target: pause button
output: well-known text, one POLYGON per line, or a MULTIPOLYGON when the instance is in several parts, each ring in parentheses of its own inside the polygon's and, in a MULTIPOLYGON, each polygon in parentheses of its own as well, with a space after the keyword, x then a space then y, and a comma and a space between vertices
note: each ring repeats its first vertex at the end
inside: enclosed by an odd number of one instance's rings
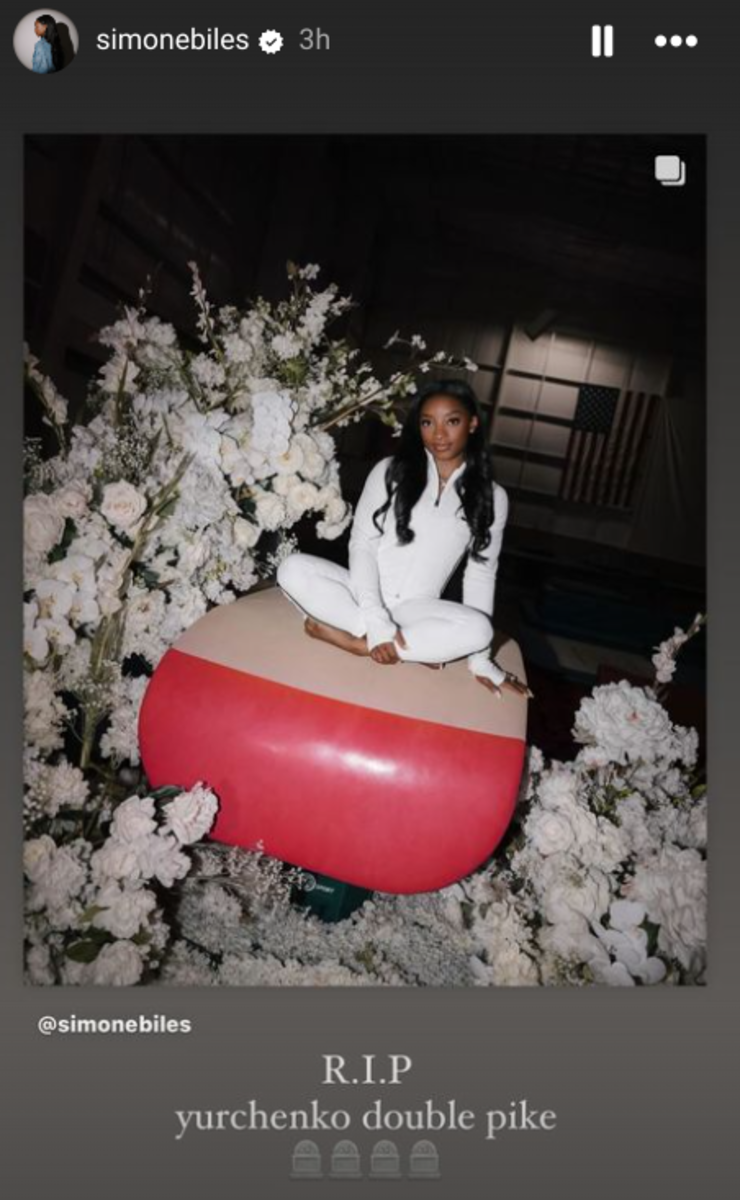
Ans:
POLYGON ((612 57, 614 53, 614 30, 612 25, 592 25, 592 35, 591 52, 593 57, 612 57))

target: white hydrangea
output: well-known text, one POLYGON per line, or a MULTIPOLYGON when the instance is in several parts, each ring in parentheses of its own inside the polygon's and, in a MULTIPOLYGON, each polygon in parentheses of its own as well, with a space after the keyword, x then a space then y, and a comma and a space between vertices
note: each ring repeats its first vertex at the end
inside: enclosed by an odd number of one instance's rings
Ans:
POLYGON ((141 949, 129 940, 118 940, 112 943, 104 945, 92 963, 83 965, 81 970, 76 973, 77 978, 69 981, 85 985, 102 986, 131 986, 139 982, 143 973, 144 963, 141 949))
POLYGON ((38 670, 29 670, 24 674, 25 732, 26 742, 42 753, 48 753, 61 747, 63 742, 63 727, 69 715, 68 709, 61 697, 56 694, 54 676, 49 672, 38 670))
POLYGON ((78 897, 87 879, 86 867, 74 850, 64 846, 58 846, 48 834, 25 842, 23 858, 25 873, 31 884, 27 899, 28 912, 44 911, 52 928, 62 928, 76 925, 80 910, 78 897))
POLYGON ((80 769, 65 760, 55 765, 47 765, 43 767, 36 784, 35 792, 41 803, 44 811, 47 815, 53 817, 61 810, 78 810, 84 808, 90 796, 90 788, 88 782, 80 769))
POLYGON ((222 432, 229 422, 228 414, 219 410, 202 414, 191 406, 177 413, 174 423, 174 432, 182 451, 193 455, 198 463, 209 470, 218 467, 221 459, 223 441, 222 432))
POLYGON ((288 393, 280 390, 257 391, 252 396, 252 410, 253 424, 247 456, 255 473, 255 478, 266 478, 278 471, 278 462, 282 456, 288 453, 291 439, 291 420, 295 406, 293 401, 288 393))

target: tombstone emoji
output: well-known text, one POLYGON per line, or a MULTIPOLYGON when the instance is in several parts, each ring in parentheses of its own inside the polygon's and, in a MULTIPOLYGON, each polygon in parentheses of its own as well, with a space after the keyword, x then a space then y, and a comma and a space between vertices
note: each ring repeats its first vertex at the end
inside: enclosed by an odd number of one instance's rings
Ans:
POLYGON ((418 1142, 413 1146, 410 1157, 409 1178, 425 1179, 440 1178, 439 1165, 439 1156, 435 1146, 431 1141, 424 1140, 418 1142))
POLYGON ((401 1178, 400 1163, 400 1156, 396 1146, 391 1140, 381 1140, 375 1146, 371 1155, 371 1178, 401 1178))
POLYGON ((303 1178, 322 1178, 322 1170, 321 1153, 316 1143, 310 1140, 303 1140, 295 1145, 292 1156, 292 1168, 291 1177, 296 1179, 303 1178))
POLYGON ((360 1167, 360 1156, 357 1146, 352 1141, 344 1140, 336 1144, 332 1153, 331 1164, 331 1178, 360 1178, 362 1173, 360 1167))

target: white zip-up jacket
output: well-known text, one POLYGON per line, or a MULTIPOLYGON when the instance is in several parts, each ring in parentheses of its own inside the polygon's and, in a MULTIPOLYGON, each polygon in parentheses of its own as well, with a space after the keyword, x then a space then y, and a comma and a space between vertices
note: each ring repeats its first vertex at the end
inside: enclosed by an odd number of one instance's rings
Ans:
MULTIPOLYGON (((394 639, 397 627, 389 612, 404 600, 439 598, 449 579, 470 545, 471 535, 461 502, 454 485, 464 470, 464 463, 452 474, 440 495, 440 480, 433 454, 426 450, 428 465, 426 486, 411 515, 410 526, 415 535, 411 543, 403 545, 398 542, 394 512, 389 508, 381 534, 373 521, 373 515, 388 499, 385 477, 390 458, 380 461, 370 473, 356 509, 349 546, 350 577, 357 601, 365 616, 369 649, 394 639)), ((493 613, 496 576, 504 529, 508 514, 508 498, 504 488, 493 483, 494 521, 490 528, 490 541, 481 563, 468 558, 463 580, 463 603, 491 618, 493 613)), ((488 676, 499 686, 505 677, 504 671, 491 662, 486 650, 469 656, 468 665, 473 674, 488 676)))

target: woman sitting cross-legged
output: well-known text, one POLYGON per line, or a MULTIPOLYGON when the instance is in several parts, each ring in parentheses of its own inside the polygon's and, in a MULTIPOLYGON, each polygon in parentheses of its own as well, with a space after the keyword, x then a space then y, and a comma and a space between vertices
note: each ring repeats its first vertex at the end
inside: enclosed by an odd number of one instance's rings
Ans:
POLYGON ((392 665, 406 660, 437 667, 466 656, 471 673, 492 692, 500 695, 502 687, 531 696, 526 685, 500 668, 490 657, 496 572, 509 507, 505 490, 493 481, 476 402, 470 386, 455 380, 430 381, 417 395, 402 428, 398 452, 373 467, 358 503, 351 532, 348 570, 316 556, 293 554, 279 566, 278 585, 306 616, 305 632, 348 652, 372 658, 377 664, 392 665), (466 553, 462 604, 439 599, 448 580, 466 553))

